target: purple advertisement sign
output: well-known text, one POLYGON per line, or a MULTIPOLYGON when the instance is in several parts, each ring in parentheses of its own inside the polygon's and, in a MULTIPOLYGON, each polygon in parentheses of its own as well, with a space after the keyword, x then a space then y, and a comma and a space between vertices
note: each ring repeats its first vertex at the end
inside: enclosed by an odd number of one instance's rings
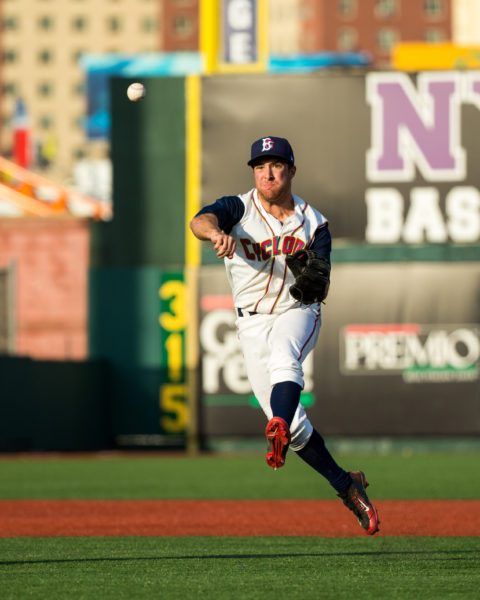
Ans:
POLYGON ((229 78, 212 77, 203 84, 202 111, 205 124, 203 132, 203 196, 207 202, 227 193, 248 190, 252 183, 246 162, 252 141, 266 135, 277 135, 288 138, 294 148, 298 171, 293 185, 296 193, 321 211, 330 220, 332 233, 338 241, 376 245, 480 245, 480 173, 478 166, 480 131, 480 72, 425 72, 414 75, 394 72, 370 72, 279 75, 274 77, 262 74, 229 78))

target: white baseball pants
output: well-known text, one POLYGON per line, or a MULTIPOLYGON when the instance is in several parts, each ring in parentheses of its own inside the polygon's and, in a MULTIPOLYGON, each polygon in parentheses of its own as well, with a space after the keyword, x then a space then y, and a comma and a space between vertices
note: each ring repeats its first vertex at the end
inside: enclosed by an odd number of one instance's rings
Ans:
MULTIPOLYGON (((259 314, 249 315, 246 311, 242 311, 244 316, 238 317, 236 322, 240 344, 244 357, 247 374, 254 394, 268 419, 273 417, 270 402, 271 389, 277 382, 292 381, 303 387, 304 383, 302 363, 314 347, 318 338, 321 325, 321 315, 319 304, 309 306, 303 305, 289 309, 283 313, 270 315, 259 314)), ((312 433, 313 429, 303 407, 299 404, 290 428, 292 437, 290 448, 295 451, 301 450, 307 443, 312 433)))

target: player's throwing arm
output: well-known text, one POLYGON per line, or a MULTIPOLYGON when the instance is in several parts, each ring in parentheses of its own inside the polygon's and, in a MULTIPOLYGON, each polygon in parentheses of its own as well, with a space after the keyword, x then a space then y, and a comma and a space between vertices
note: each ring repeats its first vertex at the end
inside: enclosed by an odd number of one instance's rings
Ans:
POLYGON ((236 241, 232 236, 227 234, 220 229, 218 224, 218 220, 216 216, 211 214, 204 214, 193 219, 190 225, 193 233, 199 239, 206 241, 211 241, 218 258, 232 258, 234 254, 236 246, 236 241))

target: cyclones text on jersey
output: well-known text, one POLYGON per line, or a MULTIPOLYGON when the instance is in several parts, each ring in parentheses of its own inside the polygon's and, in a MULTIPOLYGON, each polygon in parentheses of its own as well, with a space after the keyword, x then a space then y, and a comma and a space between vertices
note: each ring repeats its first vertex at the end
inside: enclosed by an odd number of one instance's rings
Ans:
POLYGON ((254 242, 247 238, 239 238, 245 255, 248 260, 254 260, 263 261, 268 260, 273 256, 294 254, 297 251, 305 247, 305 242, 301 239, 290 235, 284 237, 276 236, 265 240, 261 242, 254 242))

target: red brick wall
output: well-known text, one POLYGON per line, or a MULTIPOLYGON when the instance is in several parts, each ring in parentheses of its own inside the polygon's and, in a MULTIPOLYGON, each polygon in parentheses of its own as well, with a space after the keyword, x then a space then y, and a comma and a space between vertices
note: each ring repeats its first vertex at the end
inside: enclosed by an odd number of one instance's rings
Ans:
POLYGON ((161 33, 160 48, 164 51, 199 51, 199 11, 198 0, 184 0, 181 2, 175 2, 175 0, 165 0, 163 4, 162 24, 161 33), (177 20, 185 21, 191 24, 191 29, 176 30, 175 24, 177 20))
POLYGON ((398 35, 398 41, 424 41, 427 29, 437 29, 443 32, 447 40, 451 38, 452 32, 452 21, 451 0, 444 0, 444 14, 439 18, 433 19, 424 13, 424 1, 402 0, 397 0, 396 5, 398 10, 395 14, 386 18, 382 18, 374 11, 378 0, 357 0, 357 13, 349 17, 343 17, 338 13, 338 0, 303 0, 303 5, 311 19, 303 22, 303 30, 307 34, 305 39, 310 40, 310 46, 303 51, 338 50, 337 37, 340 28, 351 28, 356 30, 358 35, 358 41, 354 50, 367 51, 371 54, 375 65, 384 67, 390 64, 390 52, 382 50, 379 46, 377 36, 380 29, 394 29, 398 35))
POLYGON ((0 269, 15 263, 14 291, 15 305, 15 354, 41 359, 74 360, 86 359, 87 353, 88 267, 89 263, 89 225, 87 221, 72 218, 51 220, 41 219, 0 219, 0 269))

